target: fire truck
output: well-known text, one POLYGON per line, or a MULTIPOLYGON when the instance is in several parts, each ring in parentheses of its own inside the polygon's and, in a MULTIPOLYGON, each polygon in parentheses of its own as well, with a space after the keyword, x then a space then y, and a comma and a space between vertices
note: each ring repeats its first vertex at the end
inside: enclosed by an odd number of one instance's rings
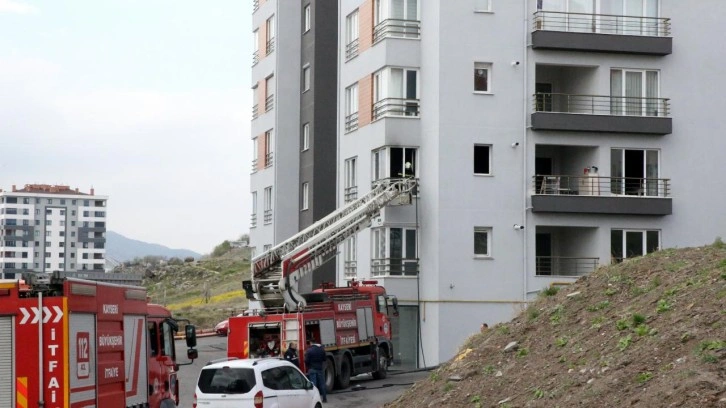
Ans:
MULTIPOLYGON (((147 303, 146 288, 114 283, 114 275, 95 272, 83 273, 87 279, 75 278, 73 272, 55 272, 51 274, 24 274, 23 280, 0 280, 0 407, 26 408, 30 407, 63 408, 71 407, 154 408, 178 405, 177 364, 174 337, 182 320, 173 319, 169 310, 162 306, 147 303)), ((192 360, 197 357, 195 328, 187 323, 184 334, 188 345, 187 357, 192 360)))
POLYGON ((417 185, 416 179, 390 179, 379 182, 369 193, 337 210, 295 235, 253 259, 251 280, 242 282, 251 306, 246 315, 229 318, 228 358, 247 358, 269 356, 281 356, 290 342, 298 343, 301 369, 305 370, 303 358, 307 339, 324 347, 328 358, 324 372, 327 389, 347 388, 351 377, 362 373, 372 373, 375 378, 385 378, 393 358, 392 331, 388 313, 397 314, 397 300, 374 281, 350 281, 346 287, 337 287, 328 283, 308 294, 299 294, 297 288, 299 279, 333 257, 339 245, 359 231, 370 226, 386 205, 410 204, 417 185))

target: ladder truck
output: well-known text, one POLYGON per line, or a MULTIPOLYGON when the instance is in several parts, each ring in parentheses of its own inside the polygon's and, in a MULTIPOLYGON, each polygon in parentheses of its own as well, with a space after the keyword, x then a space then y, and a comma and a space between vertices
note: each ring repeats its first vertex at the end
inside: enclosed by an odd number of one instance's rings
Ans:
POLYGON ((229 318, 228 358, 248 358, 268 356, 281 356, 292 341, 299 344, 300 368, 305 371, 303 356, 307 339, 320 344, 325 348, 328 359, 325 369, 325 379, 328 390, 348 387, 351 376, 371 372, 375 378, 384 378, 393 359, 392 335, 389 312, 397 316, 397 300, 374 281, 350 281, 347 287, 339 287, 326 283, 309 294, 300 294, 297 289, 299 280, 335 255, 340 244, 363 229, 369 227, 387 204, 410 204, 418 182, 412 178, 380 180, 369 193, 337 210, 269 250, 252 259, 251 280, 242 282, 251 306, 256 304, 245 315, 229 318))
MULTIPOLYGON (((22 280, 0 280, 0 407, 26 408, 31 407, 62 408, 91 407, 126 408, 162 408, 179 404, 178 368, 181 364, 177 362, 174 335, 185 320, 174 319, 164 306, 148 303, 146 288, 124 284, 135 279, 130 275, 94 273, 56 272, 50 273, 25 273, 22 280)), ((188 348, 187 357, 192 360, 197 358, 195 327, 187 324, 184 330, 188 348)))

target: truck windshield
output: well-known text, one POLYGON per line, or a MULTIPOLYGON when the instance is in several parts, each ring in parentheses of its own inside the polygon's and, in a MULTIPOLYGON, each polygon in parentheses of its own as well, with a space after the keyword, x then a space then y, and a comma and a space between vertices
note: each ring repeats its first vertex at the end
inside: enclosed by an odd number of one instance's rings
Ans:
POLYGON ((244 394, 249 392, 256 384, 254 369, 246 368, 237 368, 223 367, 221 368, 207 368, 202 370, 199 377, 197 385, 202 393, 209 394, 244 394))
POLYGON ((161 323, 162 333, 162 347, 163 345, 162 355, 169 356, 175 359, 175 353, 173 331, 170 324, 166 322, 161 323))

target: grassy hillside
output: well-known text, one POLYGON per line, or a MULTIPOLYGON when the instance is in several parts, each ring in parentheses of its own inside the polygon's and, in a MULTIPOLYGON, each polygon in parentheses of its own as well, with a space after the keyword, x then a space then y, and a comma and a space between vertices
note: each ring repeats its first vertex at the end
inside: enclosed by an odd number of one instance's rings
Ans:
POLYGON ((189 319, 200 328, 211 328, 217 323, 227 317, 241 312, 248 305, 242 286, 242 280, 250 278, 249 265, 250 254, 248 248, 232 249, 232 250, 218 257, 206 257, 198 261, 162 265, 150 267, 142 266, 145 277, 143 284, 147 289, 152 301, 166 306, 173 311, 175 317, 189 319), (208 295, 205 300, 205 288, 208 295))
POLYGON ((600 269, 562 290, 549 290, 512 321, 473 335, 462 346, 457 356, 431 373, 429 378, 416 384, 399 399, 386 407, 578 407, 726 407, 726 245, 718 241, 709 247, 662 251, 600 269))

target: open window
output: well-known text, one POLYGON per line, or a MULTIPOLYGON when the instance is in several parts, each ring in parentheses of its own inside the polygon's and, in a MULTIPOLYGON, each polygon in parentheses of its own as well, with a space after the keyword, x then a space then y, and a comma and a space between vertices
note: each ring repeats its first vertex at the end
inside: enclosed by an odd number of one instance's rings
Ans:
POLYGON ((659 182, 659 151, 654 149, 624 149, 616 148, 611 150, 611 193, 621 195, 654 196, 658 196, 663 193, 663 189, 659 182))
POLYGON ((417 148, 401 147, 386 147, 373 151, 372 162, 372 180, 375 181, 390 178, 413 178, 417 177, 417 148))

